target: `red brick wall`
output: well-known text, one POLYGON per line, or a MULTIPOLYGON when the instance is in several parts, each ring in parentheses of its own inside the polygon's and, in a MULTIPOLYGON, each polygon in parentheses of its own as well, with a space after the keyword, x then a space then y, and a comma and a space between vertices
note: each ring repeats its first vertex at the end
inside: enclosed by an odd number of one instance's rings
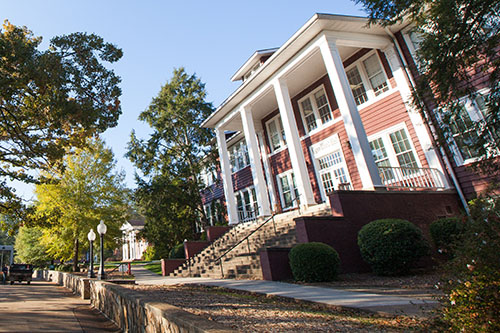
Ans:
POLYGON ((234 191, 238 191, 247 187, 253 185, 253 179, 250 165, 232 174, 233 189, 234 191))

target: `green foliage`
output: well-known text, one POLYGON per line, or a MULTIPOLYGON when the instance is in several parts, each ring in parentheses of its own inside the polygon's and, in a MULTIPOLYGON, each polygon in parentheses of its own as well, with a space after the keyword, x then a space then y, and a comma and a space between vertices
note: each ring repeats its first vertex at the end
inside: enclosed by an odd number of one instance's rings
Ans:
POLYGON ((114 171, 115 164, 112 151, 104 146, 100 140, 94 140, 89 143, 89 148, 79 149, 65 158, 65 172, 52 175, 52 183, 37 185, 36 190, 37 200, 35 206, 35 213, 33 218, 37 224, 43 228, 42 244, 46 246, 49 254, 63 260, 68 260, 73 257, 75 264, 79 258, 79 244, 84 244, 88 249, 88 242, 87 235, 91 228, 96 232, 97 226, 102 219, 107 226, 107 232, 104 238, 105 242, 105 248, 114 250, 121 235, 120 227, 127 220, 128 204, 128 191, 124 184, 124 175, 114 171))
POLYGON ((466 225, 463 237, 457 247, 454 258, 447 264, 447 276, 442 286, 445 296, 443 304, 443 318, 451 331, 478 332, 500 332, 500 263, 498 255, 500 251, 500 200, 496 198, 484 199, 476 199, 470 206, 471 210, 471 216, 466 225))
POLYGON ((420 36, 419 48, 417 52, 420 73, 416 80, 416 90, 414 94, 414 105, 421 110, 425 117, 435 118, 430 110, 438 109, 447 111, 442 115, 442 125, 436 127, 440 135, 440 143, 447 148, 449 140, 457 130, 464 133, 459 139, 464 150, 468 150, 481 159, 476 165, 484 172, 497 173, 500 165, 497 160, 489 158, 496 153, 500 145, 500 57, 498 57, 498 47, 500 43, 500 2, 496 0, 401 0, 396 1, 384 0, 355 0, 362 4, 373 22, 389 25, 405 20, 411 20, 420 36), (478 97, 477 87, 479 75, 487 78, 485 84, 490 90, 485 98, 484 121, 473 122, 462 117, 465 105, 458 99, 466 97, 473 101, 478 97), (462 126, 466 124, 474 129, 465 131, 462 126))
POLYGON ((8 233, 0 229, 0 245, 13 245, 15 241, 15 237, 10 236, 8 233))
POLYGON ((182 243, 178 244, 174 247, 172 249, 169 254, 169 259, 185 259, 185 252, 184 245, 185 244, 182 243))
POLYGON ((395 275, 407 273, 412 267, 417 260, 428 253, 429 247, 420 229, 408 221, 399 219, 380 219, 365 225, 358 233, 358 245, 363 258, 371 267, 376 274, 381 275, 395 275))
POLYGON ((56 272, 57 271, 68 272, 72 272, 73 270, 73 266, 70 264, 61 264, 55 267, 56 272))
POLYGON ((98 36, 92 34, 78 33, 53 38, 50 42, 47 50, 39 50, 42 39, 34 36, 26 27, 16 27, 6 20, 0 32, 0 112, 1 116, 0 157, 0 213, 19 215, 25 219, 24 205, 4 179, 9 179, 33 183, 44 178, 38 179, 33 171, 50 170, 59 163, 67 150, 74 146, 83 146, 87 137, 103 132, 108 128, 115 126, 121 112, 119 98, 122 92, 118 86, 120 78, 104 66, 103 62, 114 63, 122 57, 122 51, 112 44, 106 43, 98 36))
POLYGON ((158 257, 154 246, 148 246, 148 248, 144 251, 143 256, 144 261, 150 261, 160 259, 158 257))
POLYGON ((435 221, 430 225, 430 232, 433 242, 436 247, 440 252, 448 254, 451 257, 453 249, 456 245, 457 241, 462 234, 464 230, 464 224, 460 219, 455 217, 449 218, 442 218, 435 221))
POLYGON ((330 246, 326 244, 317 242, 297 244, 289 253, 289 260, 291 269, 295 280, 307 282, 325 282, 334 280, 337 276, 339 271, 340 261, 338 253, 330 246))
POLYGON ((194 225, 201 215, 203 224, 207 223, 201 200, 200 191, 202 187, 199 175, 205 164, 213 162, 212 131, 199 125, 214 111, 212 104, 205 101, 206 93, 204 84, 194 75, 188 75, 183 68, 175 70, 170 81, 165 84, 147 109, 141 113, 139 119, 147 122, 153 131, 148 140, 139 139, 133 131, 129 144, 127 156, 143 174, 143 178, 136 177, 138 186, 135 195, 135 201, 141 214, 146 218, 143 235, 149 242, 155 244, 157 251, 167 251, 184 239, 194 236, 194 225))
POLYGON ((42 229, 39 227, 30 227, 24 226, 20 227, 15 240, 16 262, 32 264, 36 266, 45 266, 52 258, 48 255, 46 246, 41 243, 42 229))

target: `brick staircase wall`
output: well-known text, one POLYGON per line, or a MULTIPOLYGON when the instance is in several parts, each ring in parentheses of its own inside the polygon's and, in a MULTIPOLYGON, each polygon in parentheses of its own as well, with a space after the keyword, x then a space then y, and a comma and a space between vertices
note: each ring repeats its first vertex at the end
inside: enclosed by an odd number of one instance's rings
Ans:
POLYGON ((305 212, 294 211, 276 215, 274 221, 270 220, 247 239, 235 247, 220 260, 215 260, 259 227, 265 221, 261 219, 257 221, 238 224, 216 240, 209 246, 174 271, 170 276, 183 277, 235 278, 240 279, 262 279, 262 272, 259 253, 266 248, 273 247, 293 247, 297 242, 294 218, 306 213, 310 215, 324 215, 330 213, 328 206, 319 205, 305 212))

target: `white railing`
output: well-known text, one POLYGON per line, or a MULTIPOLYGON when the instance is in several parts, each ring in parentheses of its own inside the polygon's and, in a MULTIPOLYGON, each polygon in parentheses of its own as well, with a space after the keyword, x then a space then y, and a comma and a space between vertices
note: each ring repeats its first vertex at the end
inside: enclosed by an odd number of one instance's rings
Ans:
POLYGON ((258 207, 256 204, 253 210, 238 210, 238 219, 239 223, 247 222, 256 220, 258 216, 258 207))
POLYGON ((444 189, 445 187, 441 173, 437 169, 431 168, 418 168, 398 167, 378 166, 379 172, 382 182, 387 188, 404 189, 444 189))

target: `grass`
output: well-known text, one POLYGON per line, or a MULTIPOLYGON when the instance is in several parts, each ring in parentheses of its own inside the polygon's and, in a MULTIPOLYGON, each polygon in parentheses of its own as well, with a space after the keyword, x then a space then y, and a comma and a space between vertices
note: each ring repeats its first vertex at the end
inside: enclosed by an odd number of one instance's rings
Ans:
POLYGON ((162 273, 161 268, 161 264, 159 263, 150 263, 146 265, 143 267, 154 273, 161 275, 162 273))

